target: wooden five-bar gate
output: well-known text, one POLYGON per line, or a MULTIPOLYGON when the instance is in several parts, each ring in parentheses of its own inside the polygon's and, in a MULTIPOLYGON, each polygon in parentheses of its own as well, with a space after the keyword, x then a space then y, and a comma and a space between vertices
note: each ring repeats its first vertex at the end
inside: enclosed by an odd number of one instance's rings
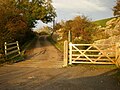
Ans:
POLYGON ((117 64, 115 65, 119 64, 117 63, 119 59, 119 44, 73 44, 70 42, 69 44, 66 40, 64 43, 64 66, 67 66, 68 64, 79 63, 94 64, 117 64))

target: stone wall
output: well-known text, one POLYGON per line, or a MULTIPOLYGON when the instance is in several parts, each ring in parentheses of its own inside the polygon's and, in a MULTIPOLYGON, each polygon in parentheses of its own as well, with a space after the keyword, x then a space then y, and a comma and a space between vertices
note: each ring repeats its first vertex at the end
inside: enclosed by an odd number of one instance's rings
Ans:
POLYGON ((98 44, 96 43, 101 44, 112 44, 119 43, 120 41, 120 17, 116 18, 114 18, 110 20, 107 22, 105 27, 99 27, 99 31, 100 30, 104 32, 104 34, 109 35, 106 37, 109 37, 105 39, 101 39, 94 42, 94 43, 98 44))

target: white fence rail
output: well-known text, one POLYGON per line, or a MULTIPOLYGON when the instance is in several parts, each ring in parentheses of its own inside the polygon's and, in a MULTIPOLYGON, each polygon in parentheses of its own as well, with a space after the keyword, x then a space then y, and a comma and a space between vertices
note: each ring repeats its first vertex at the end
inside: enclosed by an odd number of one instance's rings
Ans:
POLYGON ((6 58, 12 59, 16 57, 21 55, 18 41, 15 42, 11 43, 4 42, 6 43, 4 44, 5 50, 5 54, 6 58))
POLYGON ((72 65, 70 64, 77 63, 93 64, 114 64, 118 65, 119 60, 120 62, 119 58, 120 60, 120 55, 119 44, 111 44, 113 45, 107 44, 73 44, 70 42, 69 44, 66 40, 64 43, 64 66, 67 66, 68 64, 72 65), (69 50, 68 48, 69 46, 69 50))

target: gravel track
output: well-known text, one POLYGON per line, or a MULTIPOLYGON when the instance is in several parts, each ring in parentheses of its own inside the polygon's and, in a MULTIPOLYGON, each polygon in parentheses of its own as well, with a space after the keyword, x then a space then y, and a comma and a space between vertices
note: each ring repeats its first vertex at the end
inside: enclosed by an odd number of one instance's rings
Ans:
POLYGON ((27 56, 25 60, 21 62, 10 65, 6 65, 2 67, 0 67, 0 90, 120 90, 120 84, 118 80, 114 77, 114 75, 117 71, 116 67, 115 66, 111 66, 93 65, 89 65, 81 64, 70 67, 62 68, 63 62, 63 57, 62 53, 55 48, 46 38, 46 36, 45 36, 37 38, 35 41, 32 42, 31 46, 27 49, 26 54, 27 56))

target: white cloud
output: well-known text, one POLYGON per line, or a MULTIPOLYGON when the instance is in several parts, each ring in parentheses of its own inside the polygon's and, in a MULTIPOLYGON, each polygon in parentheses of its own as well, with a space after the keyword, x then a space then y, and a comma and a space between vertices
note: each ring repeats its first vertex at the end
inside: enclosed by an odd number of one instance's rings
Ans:
MULTIPOLYGON (((53 0, 53 4, 56 9, 57 15, 56 20, 59 21, 64 20, 68 20, 73 18, 78 15, 84 15, 88 17, 93 20, 97 20, 99 19, 111 17, 113 16, 112 7, 116 4, 115 1, 117 0, 53 0)), ((44 24, 40 22, 39 21, 36 27, 38 28, 43 26, 47 24, 44 24)), ((53 24, 48 25, 50 26, 53 24)))
POLYGON ((86 0, 83 0, 81 6, 82 4, 82 8, 87 10, 90 11, 94 11, 92 10, 99 11, 104 11, 108 8, 102 5, 104 4, 98 0, 88 0, 90 1, 86 0))
POLYGON ((76 10, 77 9, 78 10, 92 12, 99 11, 103 11, 107 10, 107 7, 100 1, 102 0, 53 0, 54 3, 53 4, 56 8, 61 9, 67 9, 76 10))

